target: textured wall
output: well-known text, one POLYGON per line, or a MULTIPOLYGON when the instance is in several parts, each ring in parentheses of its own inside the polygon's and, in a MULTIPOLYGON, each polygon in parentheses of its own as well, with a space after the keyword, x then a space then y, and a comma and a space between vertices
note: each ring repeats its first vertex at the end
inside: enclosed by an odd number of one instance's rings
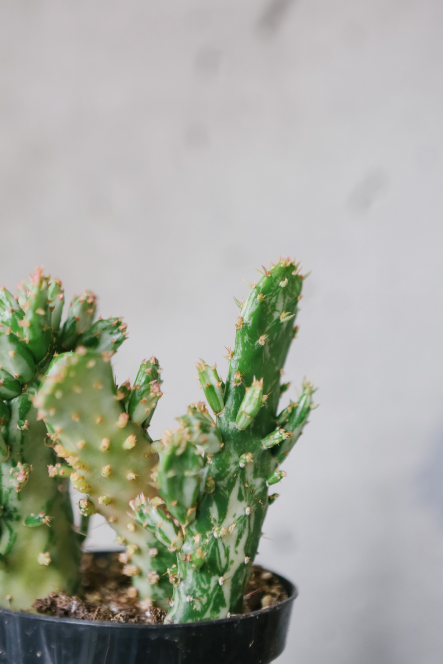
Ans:
MULTIPOLYGON (((316 379, 321 406, 288 463, 279 501, 270 510, 259 561, 296 579, 300 589, 289 644, 280 664, 440 664, 443 650, 443 535, 442 294, 441 281, 443 141, 442 31, 443 5, 440 0, 111 0, 3 0, 0 9, 0 280, 11 287, 39 262, 64 280, 68 296, 88 286, 100 293, 102 315, 125 315, 131 338, 119 353, 118 378, 134 377, 139 360, 155 352, 164 366, 165 392, 152 428, 157 435, 200 394, 193 376, 195 359, 216 360, 224 372, 223 346, 233 344, 236 309, 231 295, 242 296, 247 288, 240 279, 254 279, 253 268, 284 253, 295 254, 313 274, 307 281, 299 323, 302 329, 288 362, 287 375, 298 383, 305 374, 316 379)), ((96 523, 93 545, 112 542, 108 530, 96 523)))

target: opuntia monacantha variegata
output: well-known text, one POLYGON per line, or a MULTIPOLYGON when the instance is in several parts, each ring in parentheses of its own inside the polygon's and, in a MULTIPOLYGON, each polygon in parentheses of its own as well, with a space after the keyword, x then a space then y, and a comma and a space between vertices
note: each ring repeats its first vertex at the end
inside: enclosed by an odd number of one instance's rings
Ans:
MULTIPOLYGON (((166 620, 175 623, 214 619, 241 612, 244 589, 256 554, 266 510, 278 495, 268 490, 287 474, 279 468, 302 433, 312 408, 313 385, 305 381, 298 399, 278 413, 280 396, 289 386, 281 380, 286 357, 297 328, 293 328, 303 283, 298 264, 287 258, 265 270, 258 284, 252 284, 248 299, 239 303, 234 351, 228 350, 229 369, 225 384, 216 369, 202 360, 197 363, 198 380, 215 417, 214 421, 203 402, 195 401, 179 419, 176 430, 165 430, 160 441, 153 442, 147 431, 161 394, 161 369, 155 356, 142 362, 134 384, 115 384, 110 359, 120 342, 113 320, 93 322, 96 298, 89 291, 73 302, 66 322, 52 336, 45 334, 59 354, 52 360, 38 334, 27 334, 27 346, 19 333, 28 314, 17 313, 13 333, 26 351, 33 343, 34 359, 46 373, 41 386, 34 387, 33 408, 38 408, 37 423, 45 421, 58 462, 50 464, 49 475, 61 479, 69 466, 71 483, 84 494, 79 506, 85 517, 97 511, 105 516, 118 535, 117 541, 126 548, 121 557, 124 573, 131 577, 140 599, 169 608, 166 620)), ((4 400, 17 398, 25 378, 31 373, 29 357, 23 352, 24 359, 14 373, 8 370, 4 400)), ((30 533, 42 528, 54 528, 55 519, 45 526, 44 516, 35 515, 27 527, 30 533)), ((14 481, 26 485, 28 472, 23 465, 14 481)), ((52 311, 59 325, 61 312, 56 306, 52 311)), ((32 309, 34 319, 38 316, 36 304, 32 309)), ((22 293, 18 302, 26 303, 22 293)))

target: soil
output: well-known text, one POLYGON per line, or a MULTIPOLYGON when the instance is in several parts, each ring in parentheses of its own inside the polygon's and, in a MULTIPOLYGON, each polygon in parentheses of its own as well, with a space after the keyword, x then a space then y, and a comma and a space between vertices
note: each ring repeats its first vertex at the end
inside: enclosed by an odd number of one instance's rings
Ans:
MULTIPOLYGON (((60 617, 65 617, 83 620, 91 620, 127 623, 152 624, 163 624, 166 612, 154 606, 149 606, 150 602, 139 602, 135 591, 130 584, 130 579, 122 574, 123 565, 119 562, 117 553, 106 553, 94 554, 86 552, 83 556, 81 569, 82 575, 83 598, 54 592, 42 599, 37 599, 32 606, 38 613, 60 617)), ((287 598, 287 594, 277 576, 257 565, 253 565, 251 574, 244 597, 243 614, 271 606, 287 598)))

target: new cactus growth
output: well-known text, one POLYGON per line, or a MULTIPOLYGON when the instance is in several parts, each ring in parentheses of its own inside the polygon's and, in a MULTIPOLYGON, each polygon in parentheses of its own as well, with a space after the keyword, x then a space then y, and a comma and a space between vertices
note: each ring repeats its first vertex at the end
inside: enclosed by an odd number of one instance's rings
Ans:
MULTIPOLYGON (((150 597, 164 606, 169 598, 168 622, 187 622, 221 618, 241 611, 245 586, 256 554, 267 508, 278 496, 267 491, 287 474, 279 467, 301 435, 312 408, 313 384, 304 382, 300 398, 278 413, 280 396, 289 386, 281 381, 285 360, 296 330, 293 326, 304 281, 295 262, 282 258, 253 285, 247 301, 237 302, 241 311, 237 319, 235 348, 228 351, 229 369, 225 385, 214 367, 201 360, 197 365, 198 379, 216 420, 210 416, 204 403, 194 402, 179 420, 177 429, 164 431, 161 440, 153 443, 146 431, 161 393, 160 371, 155 357, 142 364, 132 388, 126 383, 117 388, 113 378, 109 357, 82 326, 91 324, 89 308, 95 306, 90 296, 76 302, 71 316, 61 329, 59 345, 68 352, 55 358, 35 402, 41 416, 52 430, 57 452, 72 467, 71 482, 89 496, 80 502, 85 515, 97 510, 106 516, 126 546, 125 573, 133 577, 141 598, 150 597)), ((13 382, 4 388, 14 390, 13 382)), ((28 368, 24 358, 22 372, 28 368)))
MULTIPOLYGON (((56 589, 75 593, 79 583, 80 548, 85 534, 74 530, 69 488, 70 468, 59 462, 44 422, 39 417, 33 402, 40 386, 40 381, 54 354, 65 350, 67 341, 74 346, 79 337, 86 346, 97 347, 97 337, 87 338, 93 318, 93 314, 90 294, 75 299, 69 310, 68 320, 59 332, 64 299, 61 281, 49 278, 38 268, 28 281, 20 285, 18 297, 14 297, 6 288, 0 288, 0 460, 1 464, 0 535, 0 606, 16 609, 29 609, 36 598, 45 596, 56 589)), ((113 341, 104 339, 101 327, 107 321, 98 321, 99 342, 103 351, 113 352, 124 339, 124 327, 119 319, 113 341)))

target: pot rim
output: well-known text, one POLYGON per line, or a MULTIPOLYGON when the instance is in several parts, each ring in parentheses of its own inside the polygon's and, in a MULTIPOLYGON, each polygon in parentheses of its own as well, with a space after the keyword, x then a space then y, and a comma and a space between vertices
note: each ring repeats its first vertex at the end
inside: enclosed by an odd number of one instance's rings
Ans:
POLYGON ((298 595, 298 589, 293 583, 284 577, 270 570, 266 570, 271 572, 282 582, 288 593, 287 598, 270 607, 262 608, 246 614, 236 614, 230 617, 206 621, 191 622, 185 623, 159 624, 121 623, 116 623, 109 621, 83 620, 74 618, 60 617, 22 611, 15 611, 0 607, 0 614, 25 617, 33 620, 69 624, 73 624, 79 626, 87 626, 99 628, 103 626, 121 629, 127 629, 176 630, 177 628, 184 629, 208 625, 212 625, 216 623, 221 625, 247 619, 252 618, 272 612, 294 601, 298 595))

